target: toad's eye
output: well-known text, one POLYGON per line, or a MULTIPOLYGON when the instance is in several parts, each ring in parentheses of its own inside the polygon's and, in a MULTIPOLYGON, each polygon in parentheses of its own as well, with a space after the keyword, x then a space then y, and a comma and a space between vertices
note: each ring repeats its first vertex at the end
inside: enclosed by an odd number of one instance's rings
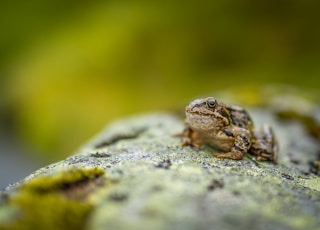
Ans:
POLYGON ((216 100, 212 99, 208 99, 207 102, 207 106, 210 108, 214 108, 216 105, 216 100))

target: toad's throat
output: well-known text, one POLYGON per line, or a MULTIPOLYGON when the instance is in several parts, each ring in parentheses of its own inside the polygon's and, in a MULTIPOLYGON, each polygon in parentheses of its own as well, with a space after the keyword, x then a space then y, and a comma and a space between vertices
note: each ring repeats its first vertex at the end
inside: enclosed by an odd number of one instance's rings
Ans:
POLYGON ((216 130, 219 125, 219 123, 217 123, 217 119, 210 115, 206 114, 193 113, 189 113, 188 115, 187 113, 187 121, 190 126, 195 130, 207 132, 211 130, 216 130))

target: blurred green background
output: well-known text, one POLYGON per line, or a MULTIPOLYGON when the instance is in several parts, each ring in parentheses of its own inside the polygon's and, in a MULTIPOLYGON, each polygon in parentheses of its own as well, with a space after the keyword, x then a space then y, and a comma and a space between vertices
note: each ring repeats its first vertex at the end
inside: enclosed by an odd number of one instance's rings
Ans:
POLYGON ((257 1, 252 0, 232 1, 228 0, 220 1, 96 1, 31 0, 27 1, 1 1, 0 18, 1 31, 0 42, 0 105, 1 169, 0 186, 4 185, 19 168, 21 178, 27 170, 33 170, 42 165, 64 158, 100 130, 110 120, 133 113, 180 108, 196 96, 232 87, 248 86, 252 88, 267 84, 289 84, 308 90, 319 90, 320 76, 320 40, 319 19, 320 1, 307 0, 303 1, 281 0, 257 1))

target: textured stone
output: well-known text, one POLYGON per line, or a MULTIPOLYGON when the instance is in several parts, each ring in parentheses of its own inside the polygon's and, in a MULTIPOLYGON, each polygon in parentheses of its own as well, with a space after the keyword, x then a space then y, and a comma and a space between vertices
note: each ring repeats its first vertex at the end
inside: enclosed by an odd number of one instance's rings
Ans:
MULTIPOLYGON (((318 161, 319 144, 318 140, 310 136, 300 122, 295 120, 279 120, 277 114, 269 109, 253 108, 249 111, 257 127, 265 123, 271 124, 279 140, 280 148, 277 165, 267 162, 256 162, 252 156, 246 156, 243 160, 237 161, 213 158, 214 149, 204 145, 200 150, 180 146, 181 139, 175 135, 183 130, 183 119, 171 114, 148 114, 119 120, 111 124, 91 141, 79 149, 76 153, 65 160, 48 166, 37 171, 21 182, 10 186, 2 193, 10 197, 2 200, 5 205, 12 195, 19 194, 19 186, 36 178, 53 175, 73 169, 102 168, 105 172, 103 176, 105 182, 98 185, 90 193, 85 200, 94 206, 84 226, 88 229, 233 229, 318 229, 320 225, 320 177, 314 173, 309 172, 310 162, 318 161)), ((7 215, 1 219, 8 219, 7 215)))

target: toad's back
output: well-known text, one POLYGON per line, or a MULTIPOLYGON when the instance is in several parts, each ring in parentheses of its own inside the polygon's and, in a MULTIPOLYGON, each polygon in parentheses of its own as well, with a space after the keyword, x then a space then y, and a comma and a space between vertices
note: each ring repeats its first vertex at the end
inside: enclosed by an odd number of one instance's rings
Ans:
POLYGON ((249 129, 247 130, 252 130, 253 126, 253 124, 252 120, 246 110, 238 106, 230 105, 226 105, 226 107, 230 114, 230 119, 232 124, 239 127, 249 129))

